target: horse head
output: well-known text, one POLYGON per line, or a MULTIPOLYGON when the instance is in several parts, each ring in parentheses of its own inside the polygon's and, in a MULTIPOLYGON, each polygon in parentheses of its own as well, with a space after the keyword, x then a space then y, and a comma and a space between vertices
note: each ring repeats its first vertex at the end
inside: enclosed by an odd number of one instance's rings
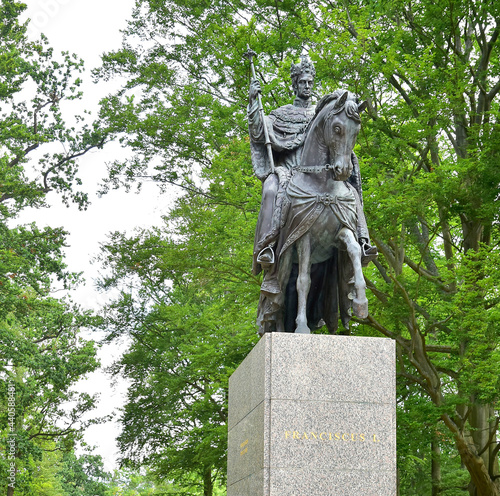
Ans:
POLYGON ((335 180, 345 181, 349 178, 352 172, 352 167, 351 154, 358 134, 361 126, 360 112, 366 108, 366 102, 359 104, 357 99, 351 92, 339 90, 334 93, 326 96, 319 102, 316 110, 315 127, 321 133, 325 147, 328 151, 328 156, 327 160, 331 165, 335 180))

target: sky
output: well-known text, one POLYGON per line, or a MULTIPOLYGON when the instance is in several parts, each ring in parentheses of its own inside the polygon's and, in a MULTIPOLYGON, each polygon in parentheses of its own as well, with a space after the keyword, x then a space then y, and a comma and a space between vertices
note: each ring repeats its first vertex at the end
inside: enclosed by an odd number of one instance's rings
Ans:
MULTIPOLYGON (((147 227, 160 224, 162 216, 172 203, 175 192, 170 195, 161 195, 153 184, 146 184, 141 195, 114 191, 99 199, 96 193, 99 181, 105 175, 106 163, 127 153, 116 144, 111 144, 101 151, 91 152, 80 161, 80 176, 92 202, 87 211, 80 211, 75 207, 65 208, 55 196, 49 197, 50 209, 25 211, 20 219, 21 224, 36 221, 39 226, 64 227, 69 233, 66 260, 69 270, 84 273, 87 282, 71 294, 73 300, 86 308, 99 309, 109 296, 96 292, 94 281, 99 273, 99 265, 90 261, 99 253, 99 243, 105 242, 107 233, 114 231, 126 231, 130 233, 137 227, 147 227)), ((82 109, 92 109, 95 115, 99 99, 117 87, 117 83, 94 85, 89 71, 100 64, 101 53, 119 48, 121 44, 121 29, 125 28, 127 19, 131 17, 134 0, 24 0, 28 7, 25 17, 30 18, 29 32, 30 38, 37 38, 43 32, 56 53, 63 51, 75 53, 85 61, 82 109)), ((93 415, 99 416, 111 413, 122 404, 126 385, 122 380, 113 385, 109 377, 100 372, 91 375, 88 380, 78 385, 78 390, 100 394, 101 400, 93 415)), ((107 470, 115 469, 117 457, 115 438, 120 429, 115 421, 107 424, 91 427, 85 434, 85 442, 96 447, 95 452, 103 456, 107 470)), ((116 345, 103 348, 100 354, 103 366, 108 366, 117 358, 123 349, 116 345)))

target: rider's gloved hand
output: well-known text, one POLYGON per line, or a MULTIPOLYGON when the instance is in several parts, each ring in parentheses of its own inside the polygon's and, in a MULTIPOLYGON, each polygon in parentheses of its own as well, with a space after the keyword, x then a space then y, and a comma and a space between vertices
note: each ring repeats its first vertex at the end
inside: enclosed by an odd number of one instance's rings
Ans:
POLYGON ((251 105, 257 98, 258 94, 262 92, 261 88, 260 83, 257 79, 253 79, 250 84, 249 95, 249 104, 251 105))

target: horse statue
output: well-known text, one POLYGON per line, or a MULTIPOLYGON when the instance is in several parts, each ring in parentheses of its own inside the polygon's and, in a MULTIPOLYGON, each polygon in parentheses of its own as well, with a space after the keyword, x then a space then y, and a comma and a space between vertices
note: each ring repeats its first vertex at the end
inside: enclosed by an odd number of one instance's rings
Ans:
POLYGON ((295 318, 295 333, 309 333, 325 324, 331 333, 337 330, 339 317, 347 329, 352 314, 362 319, 368 317, 368 305, 361 261, 361 248, 356 235, 357 212, 355 188, 347 181, 353 170, 351 155, 361 124, 360 114, 366 107, 366 102, 359 104, 352 94, 347 91, 327 95, 318 102, 315 115, 310 123, 304 145, 300 166, 295 168, 286 190, 288 198, 282 209, 282 228, 276 249, 277 259, 277 280, 281 290, 274 301, 280 309, 276 323, 276 331, 290 331, 294 327, 291 319, 295 318))

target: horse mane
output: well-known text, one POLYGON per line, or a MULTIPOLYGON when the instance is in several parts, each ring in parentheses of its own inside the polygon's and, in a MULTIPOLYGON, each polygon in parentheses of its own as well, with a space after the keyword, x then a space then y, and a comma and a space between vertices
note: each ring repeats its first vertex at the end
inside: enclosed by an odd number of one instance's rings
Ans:
POLYGON ((340 96, 335 93, 332 93, 324 95, 320 100, 316 106, 315 113, 313 117, 309 122, 306 128, 305 133, 307 135, 314 122, 321 111, 327 104, 336 99, 340 96))
MULTIPOLYGON (((317 117, 324 108, 331 103, 335 101, 342 96, 345 91, 338 89, 332 93, 324 95, 320 100, 317 105, 315 110, 315 114, 309 123, 306 129, 306 133, 309 131, 313 123, 317 117)), ((355 121, 360 122, 361 120, 358 111, 358 98, 348 96, 348 98, 343 107, 340 108, 336 113, 340 112, 345 108, 347 116, 355 121)))
POLYGON ((315 113, 315 117, 320 113, 323 108, 331 102, 339 98, 342 94, 341 90, 337 90, 333 93, 327 94, 321 98, 316 107, 315 113))

